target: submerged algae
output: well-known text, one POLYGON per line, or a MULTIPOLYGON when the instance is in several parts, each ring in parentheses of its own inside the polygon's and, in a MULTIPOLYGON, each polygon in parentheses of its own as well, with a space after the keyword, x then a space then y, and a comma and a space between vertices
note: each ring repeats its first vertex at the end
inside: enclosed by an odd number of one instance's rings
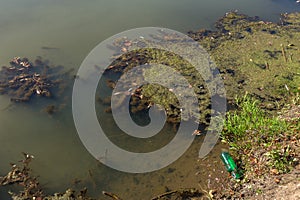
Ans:
MULTIPOLYGON (((105 73, 107 75, 111 71, 119 73, 121 77, 125 72, 128 80, 118 80, 118 82, 125 86, 124 89, 115 90, 113 95, 121 95, 119 99, 126 95, 132 95, 130 104, 132 113, 148 109, 154 104, 159 104, 165 109, 168 116, 167 121, 174 123, 178 123, 181 121, 198 120, 200 116, 200 123, 208 123, 211 110, 209 91, 205 82, 212 84, 214 77, 213 78, 214 65, 209 63, 209 59, 205 53, 202 54, 203 58, 197 58, 199 61, 205 59, 206 65, 210 65, 211 69, 203 69, 199 72, 193 65, 175 53, 170 49, 169 51, 161 50, 160 46, 172 41, 172 48, 183 49, 193 51, 187 42, 173 35, 155 35, 156 39, 159 41, 158 48, 146 48, 128 53, 119 57, 105 73), (125 92, 128 85, 133 87, 137 85, 140 86, 136 91, 125 92), (196 100, 192 98, 193 95, 187 93, 192 90, 195 95, 196 100), (196 109, 189 109, 189 105, 195 105, 196 109), (185 97, 185 101, 180 103, 179 98, 185 97), (142 84, 146 82, 154 82, 158 84, 142 84), (130 72, 131 68, 138 68, 134 72, 130 72), (206 80, 201 76, 207 74, 206 80), (178 74, 179 78, 175 78, 174 74, 178 74), (177 92, 177 96, 172 93, 177 92), (144 66, 139 68, 140 64, 144 66), (133 58, 129 59, 130 55, 133 58)), ((122 100, 114 103, 122 103, 122 100)), ((214 87, 212 92, 216 92, 214 87)), ((134 43, 139 43, 135 41, 134 43)))

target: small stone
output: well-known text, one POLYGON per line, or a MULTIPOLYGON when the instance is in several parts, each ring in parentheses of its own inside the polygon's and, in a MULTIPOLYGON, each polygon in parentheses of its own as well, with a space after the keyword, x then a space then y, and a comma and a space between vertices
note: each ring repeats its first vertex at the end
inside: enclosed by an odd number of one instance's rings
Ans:
POLYGON ((276 169, 271 169, 270 172, 271 174, 278 175, 279 173, 280 172, 276 169))

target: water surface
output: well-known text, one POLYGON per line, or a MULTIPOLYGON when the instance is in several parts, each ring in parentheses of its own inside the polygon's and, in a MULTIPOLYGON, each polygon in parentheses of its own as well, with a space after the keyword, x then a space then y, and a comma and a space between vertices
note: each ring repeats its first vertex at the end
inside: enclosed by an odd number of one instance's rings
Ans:
MULTIPOLYGON (((33 59, 37 56, 41 56, 53 63, 77 70, 84 58, 98 43, 115 34, 133 28, 149 26, 164 27, 183 32, 205 28, 213 28, 213 23, 227 12, 234 10, 270 21, 278 21, 280 13, 298 11, 300 7, 293 0, 228 0, 224 1, 216 0, 153 0, 149 1, 141 0, 92 0, 88 1, 72 0, 0 0, 0 65, 7 65, 10 59, 16 56, 27 57, 33 59)), ((87 185, 94 196, 99 196, 102 190, 112 191, 120 194, 126 199, 142 199, 156 193, 164 192, 166 187, 173 189, 183 187, 197 187, 199 183, 206 186, 208 174, 214 169, 223 170, 218 156, 221 146, 216 147, 206 162, 197 162, 198 149, 201 144, 201 138, 197 138, 193 145, 183 157, 169 167, 152 173, 135 175, 118 172, 102 165, 87 152, 81 143, 77 135, 72 118, 70 98, 66 102, 66 106, 63 111, 53 116, 48 115, 40 110, 49 102, 34 102, 30 104, 23 104, 11 105, 9 98, 5 96, 0 96, 0 174, 4 174, 9 168, 9 162, 20 160, 20 152, 24 151, 33 154, 36 158, 32 164, 35 174, 40 175, 43 186, 50 192, 62 191, 74 183, 75 179, 82 181, 74 188, 79 188, 87 185)), ((113 122, 110 114, 101 113, 107 130, 111 130, 118 137, 118 131, 113 122)), ((165 126, 162 142, 168 141, 174 133, 171 126, 165 126)), ((133 146, 133 141, 120 138, 124 142, 124 146, 133 146)), ((6 199, 5 190, 0 188, 0 199, 6 199)), ((99 105, 99 110, 105 109, 99 105)))

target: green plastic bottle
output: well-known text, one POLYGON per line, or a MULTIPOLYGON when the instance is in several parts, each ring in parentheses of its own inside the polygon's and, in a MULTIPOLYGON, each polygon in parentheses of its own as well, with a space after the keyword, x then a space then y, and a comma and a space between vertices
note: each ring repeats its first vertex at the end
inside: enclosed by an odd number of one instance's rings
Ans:
POLYGON ((223 162, 225 166, 227 171, 236 179, 237 179, 241 178, 242 174, 239 171, 233 159, 229 153, 227 152, 222 152, 221 155, 221 159, 223 162))

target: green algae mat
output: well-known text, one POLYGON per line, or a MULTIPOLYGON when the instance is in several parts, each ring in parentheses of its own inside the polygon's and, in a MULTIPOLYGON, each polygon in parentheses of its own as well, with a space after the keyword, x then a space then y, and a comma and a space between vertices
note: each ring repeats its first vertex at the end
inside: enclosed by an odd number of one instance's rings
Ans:
MULTIPOLYGON (((225 85, 226 93, 221 96, 231 102, 237 96, 242 96, 246 93, 258 100, 261 107, 270 111, 281 109, 291 95, 297 93, 300 88, 300 17, 299 13, 286 14, 282 15, 279 23, 261 21, 258 17, 251 17, 233 12, 230 12, 216 22, 215 30, 206 30, 192 31, 188 32, 189 36, 200 43, 203 48, 208 52, 214 62, 210 68, 220 74, 225 85)), ((113 71, 113 74, 120 73, 120 76, 136 66, 148 64, 155 64, 160 63, 172 67, 177 71, 190 83, 190 87, 196 92, 199 103, 200 117, 200 123, 208 124, 212 112, 209 92, 205 83, 200 74, 194 69, 192 65, 179 56, 166 51, 151 48, 135 51, 128 51, 128 47, 142 41, 131 41, 121 38, 115 42, 115 46, 120 50, 121 56, 116 59, 106 71, 106 75, 113 71)), ((158 104, 164 107, 168 116, 167 122, 178 123, 183 118, 184 121, 197 118, 199 113, 188 113, 188 116, 180 116, 181 111, 179 103, 172 90, 159 85, 144 85, 135 91, 131 98, 131 112, 135 113, 146 110, 154 104, 158 104)), ((145 69, 135 73, 145 73, 150 79, 154 79, 159 76, 151 69, 145 69)), ((155 37, 161 37, 161 41, 166 40, 181 43, 175 35, 164 35, 155 37)), ((176 89, 184 94, 185 89, 174 84, 176 89)), ((115 86, 115 79, 107 81, 112 88, 115 86)), ((118 100, 120 105, 126 94, 119 96, 118 100)), ((162 67, 160 73, 168 73, 162 67)), ((167 82, 170 80, 165 79, 160 82, 167 82)), ((123 85, 131 84, 124 81, 123 85)), ((139 80, 136 80, 136 84, 139 84, 139 80)), ((136 75, 132 73, 132 78, 136 75)))
POLYGON ((265 22, 261 20, 232 12, 227 14, 216 23, 216 31, 201 30, 197 32, 190 32, 190 36, 197 40, 208 50, 223 76, 228 99, 233 99, 236 95, 240 96, 247 92, 261 101, 264 107, 270 109, 278 109, 284 104, 291 93, 299 92, 300 87, 300 14, 296 13, 281 15, 280 23, 265 22))

